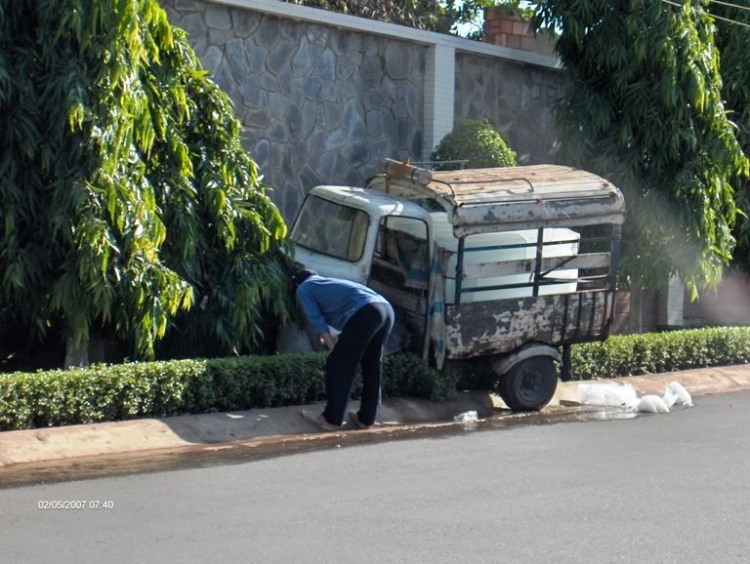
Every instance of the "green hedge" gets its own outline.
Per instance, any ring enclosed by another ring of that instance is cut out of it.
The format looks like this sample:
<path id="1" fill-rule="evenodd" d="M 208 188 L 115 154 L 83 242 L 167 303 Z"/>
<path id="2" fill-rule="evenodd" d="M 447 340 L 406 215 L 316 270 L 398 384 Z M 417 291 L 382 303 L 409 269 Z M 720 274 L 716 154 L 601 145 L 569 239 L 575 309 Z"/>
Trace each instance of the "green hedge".
<path id="1" fill-rule="evenodd" d="M 576 379 L 594 379 L 667 372 L 715 366 L 750 363 L 750 327 L 732 327 L 689 330 L 610 337 L 606 342 L 581 344 L 572 347 L 572 371 Z"/>
<path id="2" fill-rule="evenodd" d="M 325 354 L 305 354 L 222 359 L 135 363 L 109 366 L 103 365 L 82 369 L 0 375 L 0 430 L 9 430 L 152 417 L 304 404 L 325 399 Z M 383 391 L 386 396 L 408 396 L 442 400 L 455 395 L 457 375 L 450 371 L 438 372 L 414 355 L 400 354 L 385 358 Z M 358 379 L 356 394 L 361 384 Z"/>
<path id="3" fill-rule="evenodd" d="M 8 430 L 181 414 L 306 404 L 325 399 L 324 371 L 326 354 L 315 354 L 122 364 L 69 370 L 0 375 L 0 430 Z M 750 328 L 712 328 L 708 329 L 611 337 L 607 342 L 573 346 L 573 374 L 580 380 L 644 374 L 750 362 Z M 414 355 L 400 354 L 386 357 L 383 387 L 385 396 L 408 396 L 442 400 L 452 397 L 458 387 L 492 384 L 486 377 L 489 367 L 481 363 L 459 363 L 455 368 L 438 372 Z"/>

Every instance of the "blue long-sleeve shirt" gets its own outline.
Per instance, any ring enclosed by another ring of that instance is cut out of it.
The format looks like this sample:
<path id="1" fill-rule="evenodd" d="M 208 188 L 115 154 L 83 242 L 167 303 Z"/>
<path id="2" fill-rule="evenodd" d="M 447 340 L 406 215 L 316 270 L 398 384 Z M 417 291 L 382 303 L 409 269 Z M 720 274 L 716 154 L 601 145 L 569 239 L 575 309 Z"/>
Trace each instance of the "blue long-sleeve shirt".
<path id="1" fill-rule="evenodd" d="M 341 331 L 349 319 L 362 307 L 371 303 L 387 303 L 387 300 L 371 289 L 363 285 L 348 280 L 329 278 L 314 275 L 307 278 L 297 289 L 297 297 L 304 313 L 318 336 L 329 331 L 329 325 L 337 330 Z"/>

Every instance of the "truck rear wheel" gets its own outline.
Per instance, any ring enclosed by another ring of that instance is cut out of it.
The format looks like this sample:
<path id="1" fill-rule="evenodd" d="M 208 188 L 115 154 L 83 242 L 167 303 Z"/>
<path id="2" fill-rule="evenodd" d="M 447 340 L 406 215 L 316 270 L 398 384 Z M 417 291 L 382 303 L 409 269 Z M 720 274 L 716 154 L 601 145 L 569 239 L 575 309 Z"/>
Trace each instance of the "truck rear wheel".
<path id="1" fill-rule="evenodd" d="M 553 358 L 539 356 L 526 359 L 513 366 L 506 374 L 501 376 L 498 388 L 498 393 L 509 408 L 515 411 L 534 411 L 539 410 L 546 406 L 552 398 L 556 390 L 558 377 Z"/>

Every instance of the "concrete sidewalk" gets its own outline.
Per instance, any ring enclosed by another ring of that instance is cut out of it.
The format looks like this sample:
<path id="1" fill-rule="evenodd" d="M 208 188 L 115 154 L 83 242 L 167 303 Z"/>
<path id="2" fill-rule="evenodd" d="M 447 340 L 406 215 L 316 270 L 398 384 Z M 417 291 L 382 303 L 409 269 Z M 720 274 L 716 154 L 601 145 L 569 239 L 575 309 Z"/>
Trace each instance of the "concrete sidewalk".
<path id="1" fill-rule="evenodd" d="M 281 435 L 298 436 L 320 431 L 300 416 L 301 406 L 151 419 L 6 432 L 0 433 L 0 467 L 24 463 L 34 463 L 75 458 L 181 448 Z M 476 410 L 480 418 L 487 417 L 505 407 L 499 397 L 485 392 L 460 392 L 454 401 L 440 403 L 402 398 L 395 398 L 385 401 L 378 419 L 385 425 L 432 423 L 452 421 L 454 416 L 466 411 Z M 621 382 L 630 384 L 643 394 L 655 393 L 661 395 L 669 382 L 676 380 L 683 384 L 693 396 L 750 389 L 750 366 L 734 366 L 616 379 Z M 560 406 L 560 400 L 577 401 L 579 381 L 560 384 L 551 406 Z M 322 409 L 322 405 L 304 407 L 311 410 Z M 349 408 L 356 409 L 357 403 L 352 401 Z"/>

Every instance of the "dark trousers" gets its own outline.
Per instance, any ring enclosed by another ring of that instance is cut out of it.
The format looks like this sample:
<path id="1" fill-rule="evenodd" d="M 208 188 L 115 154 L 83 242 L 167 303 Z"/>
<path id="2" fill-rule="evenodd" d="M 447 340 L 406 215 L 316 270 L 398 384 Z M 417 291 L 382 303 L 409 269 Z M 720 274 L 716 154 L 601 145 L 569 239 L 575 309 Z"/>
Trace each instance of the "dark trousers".
<path id="1" fill-rule="evenodd" d="M 333 350 L 328 357 L 326 365 L 326 378 L 327 404 L 322 416 L 331 424 L 339 425 L 343 423 L 349 398 L 354 384 L 357 366 L 362 365 L 363 385 L 360 410 L 358 416 L 361 423 L 369 426 L 374 423 L 380 403 L 381 374 L 384 345 L 394 324 L 394 311 L 388 303 L 375 303 L 363 306 L 349 320 L 344 327 Z"/>

